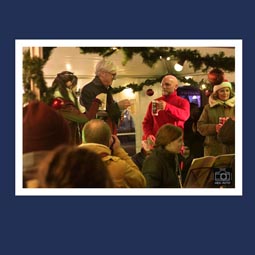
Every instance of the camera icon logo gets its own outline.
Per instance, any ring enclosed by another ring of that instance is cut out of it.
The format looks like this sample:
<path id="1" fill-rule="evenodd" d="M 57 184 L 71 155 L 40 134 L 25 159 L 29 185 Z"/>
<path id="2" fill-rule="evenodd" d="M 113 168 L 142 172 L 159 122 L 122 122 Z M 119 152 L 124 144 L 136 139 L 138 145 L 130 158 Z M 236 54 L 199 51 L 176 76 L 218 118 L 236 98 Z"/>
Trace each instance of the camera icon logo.
<path id="1" fill-rule="evenodd" d="M 214 171 L 214 180 L 215 184 L 231 184 L 231 169 L 229 168 L 215 168 Z"/>

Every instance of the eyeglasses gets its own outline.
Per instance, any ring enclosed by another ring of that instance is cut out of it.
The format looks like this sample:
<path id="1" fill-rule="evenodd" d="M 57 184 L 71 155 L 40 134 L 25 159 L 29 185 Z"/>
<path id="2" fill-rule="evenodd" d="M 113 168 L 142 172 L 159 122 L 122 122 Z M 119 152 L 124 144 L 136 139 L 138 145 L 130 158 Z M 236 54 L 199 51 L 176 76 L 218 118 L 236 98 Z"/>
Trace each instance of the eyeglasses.
<path id="1" fill-rule="evenodd" d="M 116 75 L 118 74 L 114 73 L 111 73 L 110 71 L 110 75 L 111 74 L 113 79 L 115 80 L 116 79 Z"/>
<path id="2" fill-rule="evenodd" d="M 117 79 L 116 78 L 117 73 L 116 75 L 116 73 L 108 72 L 106 70 L 106 74 L 107 73 L 111 75 L 112 75 L 113 80 Z"/>

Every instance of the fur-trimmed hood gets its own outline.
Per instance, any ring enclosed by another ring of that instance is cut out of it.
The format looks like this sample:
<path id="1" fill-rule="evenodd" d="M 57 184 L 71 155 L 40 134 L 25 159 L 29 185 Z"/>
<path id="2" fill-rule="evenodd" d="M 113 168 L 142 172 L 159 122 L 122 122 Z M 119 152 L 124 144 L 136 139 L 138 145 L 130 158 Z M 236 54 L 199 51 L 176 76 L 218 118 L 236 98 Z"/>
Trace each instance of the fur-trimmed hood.
<path id="1" fill-rule="evenodd" d="M 225 101 L 220 100 L 218 99 L 214 99 L 212 95 L 209 98 L 209 103 L 210 107 L 214 107 L 218 105 L 226 105 L 230 107 L 234 107 L 235 105 L 235 96 L 234 96 L 231 98 Z"/>

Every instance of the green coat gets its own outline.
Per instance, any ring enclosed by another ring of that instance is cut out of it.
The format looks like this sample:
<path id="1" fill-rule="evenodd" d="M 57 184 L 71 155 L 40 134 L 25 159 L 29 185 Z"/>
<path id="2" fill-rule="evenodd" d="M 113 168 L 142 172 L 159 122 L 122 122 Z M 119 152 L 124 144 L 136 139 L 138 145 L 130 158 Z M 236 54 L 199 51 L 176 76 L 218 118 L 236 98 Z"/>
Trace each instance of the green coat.
<path id="1" fill-rule="evenodd" d="M 175 159 L 175 155 L 160 147 L 161 148 L 157 148 L 153 149 L 151 154 L 147 157 L 143 163 L 142 172 L 146 179 L 148 189 L 149 188 L 180 188 L 178 177 L 176 171 L 177 167 Z"/>

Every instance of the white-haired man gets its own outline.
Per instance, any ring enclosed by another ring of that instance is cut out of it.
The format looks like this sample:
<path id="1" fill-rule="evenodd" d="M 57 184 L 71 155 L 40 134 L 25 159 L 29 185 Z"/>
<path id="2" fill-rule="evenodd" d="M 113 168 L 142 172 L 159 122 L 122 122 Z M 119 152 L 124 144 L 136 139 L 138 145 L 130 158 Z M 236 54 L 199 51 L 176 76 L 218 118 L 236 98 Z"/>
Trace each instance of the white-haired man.
<path id="1" fill-rule="evenodd" d="M 116 66 L 111 61 L 107 61 L 103 59 L 103 60 L 99 61 L 96 67 L 95 74 L 95 78 L 90 82 L 83 87 L 81 91 L 80 102 L 85 108 L 87 113 L 95 100 L 100 104 L 105 104 L 105 109 L 100 114 L 91 116 L 86 116 L 90 119 L 93 119 L 97 117 L 104 119 L 110 127 L 113 134 L 117 134 L 117 126 L 121 116 L 121 110 L 123 110 L 130 106 L 130 101 L 126 99 L 122 100 L 118 102 L 115 102 L 112 96 L 111 90 L 112 90 L 111 86 L 113 82 L 116 78 L 117 70 Z"/>

